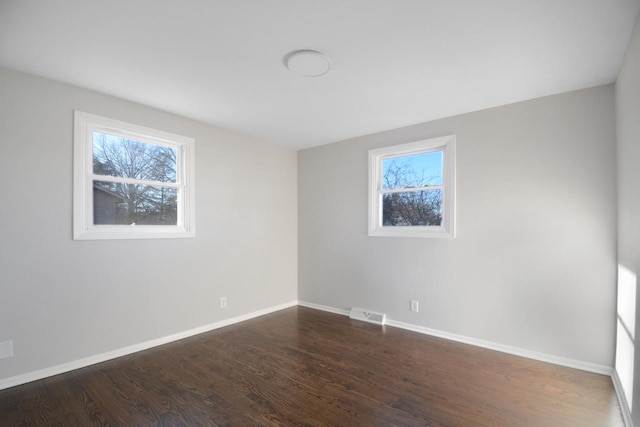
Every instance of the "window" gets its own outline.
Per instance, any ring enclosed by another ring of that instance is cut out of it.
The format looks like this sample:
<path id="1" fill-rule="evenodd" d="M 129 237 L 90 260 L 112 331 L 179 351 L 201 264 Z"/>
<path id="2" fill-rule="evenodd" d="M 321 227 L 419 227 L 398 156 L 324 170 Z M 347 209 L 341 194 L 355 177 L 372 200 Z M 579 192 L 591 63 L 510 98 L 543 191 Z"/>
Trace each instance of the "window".
<path id="1" fill-rule="evenodd" d="M 76 111 L 74 117 L 74 236 L 75 240 L 100 239 L 133 239 L 195 237 L 194 184 L 194 139 L 82 112 Z"/>
<path id="2" fill-rule="evenodd" d="M 442 237 L 454 237 L 455 167 L 455 136 L 448 136 L 378 149 L 369 151 L 369 236 Z"/>
<path id="3" fill-rule="evenodd" d="M 637 278 L 635 273 L 622 265 L 618 264 L 617 309 L 617 332 L 615 366 L 615 373 L 620 384 L 626 401 L 627 407 L 632 411 L 633 396 L 635 344 L 636 306 Z"/>

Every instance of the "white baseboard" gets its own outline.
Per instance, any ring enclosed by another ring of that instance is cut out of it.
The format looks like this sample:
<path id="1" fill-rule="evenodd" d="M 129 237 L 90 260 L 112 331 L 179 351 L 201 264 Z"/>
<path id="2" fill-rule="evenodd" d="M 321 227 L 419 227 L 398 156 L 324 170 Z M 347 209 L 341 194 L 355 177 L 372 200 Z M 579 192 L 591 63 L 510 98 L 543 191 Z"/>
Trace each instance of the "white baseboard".
<path id="1" fill-rule="evenodd" d="M 298 305 L 309 308 L 345 316 L 349 316 L 349 310 L 336 308 L 302 301 L 292 301 L 286 303 L 220 321 L 185 331 L 89 357 L 7 378 L 0 380 L 0 390 L 38 380 L 120 357 L 220 328 Z M 397 321 L 387 319 L 387 325 L 420 333 L 502 352 L 567 367 L 600 374 L 612 376 L 621 407 L 624 401 L 615 378 L 611 367 L 540 353 L 473 338 Z M 628 417 L 629 423 L 632 418 Z"/>
<path id="2" fill-rule="evenodd" d="M 412 324 L 397 321 L 387 318 L 386 323 L 387 325 L 449 340 L 497 351 L 531 359 L 599 374 L 610 376 L 613 371 L 612 367 L 546 354 L 523 349 L 451 333 Z M 301 301 L 298 301 L 299 305 L 338 314 L 349 315 L 349 311 Z"/>
<path id="3" fill-rule="evenodd" d="M 305 307 L 332 313 L 347 316 L 349 316 L 350 311 L 345 309 L 340 309 L 332 307 L 316 304 L 303 301 L 298 301 L 298 305 Z"/>
<path id="4" fill-rule="evenodd" d="M 594 373 L 605 375 L 611 375 L 612 371 L 611 367 L 562 357 L 528 350 L 465 336 L 446 332 L 438 330 L 391 320 L 387 320 L 388 325 L 425 334 L 479 347 L 485 348 L 522 357 Z"/>
<path id="5" fill-rule="evenodd" d="M 619 378 L 617 372 L 614 368 L 611 377 L 621 410 L 625 426 L 628 427 L 633 427 L 633 422 L 631 417 L 631 413 L 627 404 L 623 389 Z"/>
<path id="6" fill-rule="evenodd" d="M 0 379 L 0 390 L 6 389 L 12 387 L 85 367 L 127 355 L 158 346 L 217 329 L 264 315 L 284 309 L 296 306 L 298 301 L 293 301 L 279 305 L 270 307 L 246 314 L 223 320 L 185 331 L 151 340 L 104 353 L 80 359 L 70 362 L 3 379 Z"/>

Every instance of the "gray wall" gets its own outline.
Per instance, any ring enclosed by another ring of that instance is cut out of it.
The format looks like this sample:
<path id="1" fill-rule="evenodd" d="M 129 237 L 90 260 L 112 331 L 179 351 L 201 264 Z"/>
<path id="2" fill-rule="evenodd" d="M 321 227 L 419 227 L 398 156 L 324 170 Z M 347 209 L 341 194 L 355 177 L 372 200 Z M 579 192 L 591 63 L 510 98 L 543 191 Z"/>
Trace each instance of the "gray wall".
<path id="1" fill-rule="evenodd" d="M 636 23 L 616 84 L 616 119 L 618 166 L 618 263 L 640 276 L 640 16 Z M 637 337 L 640 330 L 640 302 L 636 301 L 636 316 L 635 373 L 632 417 L 635 425 L 640 425 L 640 348 Z M 636 297 L 640 297 L 639 291 Z"/>
<path id="2" fill-rule="evenodd" d="M 128 346 L 296 300 L 297 290 L 296 153 L 207 125 L 111 97 L 0 68 L 0 217 L 0 341 L 13 340 L 15 357 L 0 361 L 0 380 L 6 378 Z M 74 109 L 76 109 L 196 138 L 196 239 L 102 241 L 72 241 L 72 138 Z M 220 296 L 228 297 L 228 308 L 219 309 Z"/>
<path id="3" fill-rule="evenodd" d="M 616 211 L 614 87 L 610 85 L 494 108 L 309 149 L 298 152 L 299 300 L 342 309 L 354 306 L 385 313 L 393 320 L 527 350 L 603 366 L 613 366 L 615 333 Z M 457 137 L 457 239 L 436 239 L 367 237 L 367 153 L 370 149 L 455 133 Z M 410 312 L 410 299 L 420 300 L 420 313 Z"/>
<path id="4" fill-rule="evenodd" d="M 463 115 L 302 151 L 297 153 L 207 125 L 111 97 L 0 68 L 0 177 L 3 181 L 0 228 L 0 341 L 13 340 L 15 357 L 0 361 L 0 379 L 88 357 L 298 299 L 343 309 L 358 306 L 387 313 L 394 320 L 553 355 L 609 366 L 613 364 L 615 305 L 615 209 L 614 90 L 610 85 Z M 72 109 L 81 110 L 196 138 L 197 239 L 108 241 L 72 241 Z M 375 238 L 367 237 L 367 150 L 452 133 L 457 134 L 457 239 Z M 624 118 L 624 127 L 633 128 L 627 139 L 639 138 L 635 121 Z M 635 94 L 625 111 L 637 115 L 639 98 Z M 420 300 L 420 313 L 409 312 L 409 299 Z M 637 170 L 629 169 L 627 180 L 638 183 Z M 219 297 L 228 296 L 229 306 L 220 310 Z M 618 109 L 625 103 L 621 99 L 622 78 L 618 85 Z M 637 94 L 637 71 L 632 86 Z"/>

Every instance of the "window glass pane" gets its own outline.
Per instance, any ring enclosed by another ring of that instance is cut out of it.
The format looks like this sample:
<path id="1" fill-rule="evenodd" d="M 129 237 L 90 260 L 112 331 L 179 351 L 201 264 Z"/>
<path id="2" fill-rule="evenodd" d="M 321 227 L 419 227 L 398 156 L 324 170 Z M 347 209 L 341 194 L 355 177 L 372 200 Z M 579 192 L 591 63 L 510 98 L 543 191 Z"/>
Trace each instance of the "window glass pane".
<path id="1" fill-rule="evenodd" d="M 617 308 L 618 316 L 624 325 L 632 339 L 635 339 L 636 307 L 636 296 L 637 278 L 635 273 L 622 265 L 618 264 L 618 287 Z"/>
<path id="2" fill-rule="evenodd" d="M 634 361 L 635 347 L 634 342 L 625 331 L 625 328 L 618 318 L 617 325 L 616 356 L 615 367 L 617 373 L 624 393 L 625 399 L 629 408 L 632 408 L 633 396 Z"/>
<path id="3" fill-rule="evenodd" d="M 177 225 L 177 188 L 132 184 L 113 183 L 102 181 L 94 181 L 93 191 L 94 225 Z"/>
<path id="4" fill-rule="evenodd" d="M 427 191 L 418 191 L 391 193 L 384 194 L 382 197 L 383 211 L 383 226 L 440 226 L 442 221 L 442 190 L 429 190 Z"/>
<path id="5" fill-rule="evenodd" d="M 436 151 L 427 153 L 391 158 L 383 160 L 383 170 L 382 185 L 383 189 L 393 189 L 419 187 L 433 185 L 442 185 L 442 167 L 443 151 Z"/>
<path id="6" fill-rule="evenodd" d="M 172 148 L 145 142 L 137 141 L 98 132 L 93 132 L 93 174 L 113 176 L 163 182 L 176 182 L 176 150 Z"/>

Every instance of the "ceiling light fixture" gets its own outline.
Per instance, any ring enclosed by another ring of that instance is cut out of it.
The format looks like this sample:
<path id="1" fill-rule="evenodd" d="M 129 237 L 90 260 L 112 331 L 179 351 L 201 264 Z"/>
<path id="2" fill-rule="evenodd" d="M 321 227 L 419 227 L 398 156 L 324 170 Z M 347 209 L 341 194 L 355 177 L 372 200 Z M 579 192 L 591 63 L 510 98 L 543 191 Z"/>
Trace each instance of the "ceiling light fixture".
<path id="1" fill-rule="evenodd" d="M 298 50 L 289 53 L 284 58 L 284 64 L 290 71 L 301 76 L 310 77 L 319 77 L 329 72 L 331 65 L 331 61 L 326 55 L 320 52 L 312 50 Z"/>

